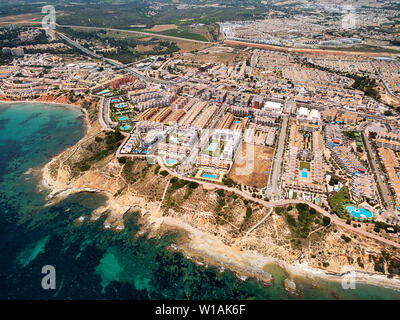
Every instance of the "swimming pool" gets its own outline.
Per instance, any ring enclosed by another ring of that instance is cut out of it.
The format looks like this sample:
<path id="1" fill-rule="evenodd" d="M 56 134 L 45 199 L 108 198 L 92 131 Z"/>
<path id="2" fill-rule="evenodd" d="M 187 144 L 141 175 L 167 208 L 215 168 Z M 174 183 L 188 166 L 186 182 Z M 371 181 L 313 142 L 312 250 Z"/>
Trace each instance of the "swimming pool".
<path id="1" fill-rule="evenodd" d="M 123 130 L 128 130 L 132 127 L 130 125 L 127 125 L 119 127 Z"/>
<path id="2" fill-rule="evenodd" d="M 357 218 L 372 218 L 373 216 L 372 212 L 369 211 L 369 210 L 359 207 L 357 208 L 353 206 L 349 205 L 345 207 L 348 212 L 353 216 Z"/>
<path id="3" fill-rule="evenodd" d="M 204 174 L 203 172 L 202 177 L 214 179 L 217 179 L 217 174 L 205 173 Z"/>
<path id="4" fill-rule="evenodd" d="M 170 142 L 175 143 L 173 144 L 178 144 L 179 142 L 179 140 L 175 137 L 170 136 Z"/>
<path id="5" fill-rule="evenodd" d="M 304 178 L 308 178 L 308 170 L 305 168 L 303 168 L 301 173 L 301 177 Z"/>
<path id="6" fill-rule="evenodd" d="M 238 124 L 242 123 L 238 120 L 236 120 L 236 123 Z"/>
<path id="7" fill-rule="evenodd" d="M 171 159 L 167 158 L 166 161 L 169 165 L 173 165 L 177 163 L 179 161 L 175 159 Z"/>
<path id="8" fill-rule="evenodd" d="M 129 118 L 125 116 L 122 117 L 118 120 L 122 121 L 129 120 Z"/>
<path id="9" fill-rule="evenodd" d="M 209 151 L 213 152 L 214 151 L 216 147 L 216 143 L 213 143 L 209 145 L 208 150 Z"/>

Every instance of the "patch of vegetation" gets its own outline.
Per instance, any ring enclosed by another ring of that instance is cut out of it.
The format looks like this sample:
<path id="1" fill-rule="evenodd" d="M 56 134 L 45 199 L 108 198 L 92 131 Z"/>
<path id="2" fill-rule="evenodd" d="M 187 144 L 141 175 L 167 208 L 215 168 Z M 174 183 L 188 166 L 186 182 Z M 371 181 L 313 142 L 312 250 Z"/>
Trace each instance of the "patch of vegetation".
<path id="1" fill-rule="evenodd" d="M 172 194 L 175 191 L 186 186 L 189 182 L 189 181 L 181 179 L 174 177 L 173 176 L 170 180 L 170 185 L 168 191 L 168 192 Z"/>
<path id="2" fill-rule="evenodd" d="M 249 219 L 252 215 L 253 211 L 251 207 L 249 206 L 247 206 L 246 211 L 246 219 Z"/>
<path id="3" fill-rule="evenodd" d="M 385 116 L 393 116 L 393 112 L 390 110 L 386 110 L 384 113 Z"/>
<path id="4" fill-rule="evenodd" d="M 310 162 L 302 161 L 300 161 L 300 170 L 307 169 L 309 172 L 310 170 Z"/>
<path id="5" fill-rule="evenodd" d="M 332 212 L 336 214 L 340 217 L 346 219 L 348 216 L 346 212 L 345 211 L 344 206 L 346 203 L 350 203 L 351 200 L 350 197 L 349 191 L 347 186 L 343 186 L 337 193 L 328 200 Z"/>
<path id="6" fill-rule="evenodd" d="M 196 182 L 192 181 L 190 181 L 188 185 L 190 187 L 188 188 L 195 189 L 200 185 Z"/>
<path id="7" fill-rule="evenodd" d="M 127 157 L 120 157 L 119 159 L 118 157 L 118 162 L 122 164 L 125 164 L 127 161 Z"/>
<path id="8" fill-rule="evenodd" d="M 133 171 L 133 166 L 135 163 L 136 162 L 132 160 L 128 160 L 124 165 L 124 166 L 122 170 L 122 175 L 126 182 L 131 184 L 135 182 L 136 182 L 137 179 L 134 177 L 136 176 Z"/>
<path id="9" fill-rule="evenodd" d="M 332 175 L 330 179 L 329 184 L 331 186 L 333 186 L 339 183 L 339 181 L 338 177 L 337 177 L 333 175 Z"/>
<path id="10" fill-rule="evenodd" d="M 169 175 L 168 171 L 164 170 L 163 170 L 159 173 L 164 177 L 165 177 Z"/>
<path id="11" fill-rule="evenodd" d="M 328 217 L 324 216 L 323 219 L 323 225 L 325 226 L 329 226 L 331 222 L 331 219 Z"/>
<path id="12" fill-rule="evenodd" d="M 92 155 L 80 161 L 73 166 L 82 172 L 89 170 L 92 164 L 101 160 L 112 154 L 117 150 L 121 143 L 124 137 L 119 130 L 115 131 L 107 132 L 104 140 L 105 144 L 101 150 L 96 152 Z"/>
<path id="13" fill-rule="evenodd" d="M 286 209 L 281 211 L 284 215 L 292 232 L 297 236 L 304 239 L 307 238 L 311 230 L 311 228 L 315 218 L 316 210 L 310 207 L 306 204 L 301 203 L 296 205 L 296 209 L 298 213 L 297 219 L 292 215 L 288 213 Z"/>
<path id="14" fill-rule="evenodd" d="M 356 138 L 355 132 L 353 131 L 342 131 L 342 134 L 346 137 L 351 140 L 355 140 Z"/>
<path id="15" fill-rule="evenodd" d="M 285 208 L 283 207 L 275 207 L 274 210 L 275 213 L 279 215 L 283 215 L 281 214 L 285 212 Z"/>
<path id="16" fill-rule="evenodd" d="M 231 187 L 237 184 L 230 178 L 224 178 L 223 180 L 223 184 L 229 187 Z"/>
<path id="17" fill-rule="evenodd" d="M 377 272 L 383 273 L 385 272 L 384 263 L 384 258 L 382 257 L 378 258 L 374 258 L 374 270 Z"/>
<path id="18" fill-rule="evenodd" d="M 375 228 L 374 229 L 375 232 L 379 233 L 382 228 L 386 233 L 396 233 L 400 232 L 400 226 L 398 225 L 390 225 L 384 222 L 380 221 L 374 221 Z"/>
<path id="19" fill-rule="evenodd" d="M 349 243 L 351 240 L 352 239 L 348 237 L 344 234 L 342 234 L 341 236 L 341 240 L 342 239 L 347 243 Z"/>

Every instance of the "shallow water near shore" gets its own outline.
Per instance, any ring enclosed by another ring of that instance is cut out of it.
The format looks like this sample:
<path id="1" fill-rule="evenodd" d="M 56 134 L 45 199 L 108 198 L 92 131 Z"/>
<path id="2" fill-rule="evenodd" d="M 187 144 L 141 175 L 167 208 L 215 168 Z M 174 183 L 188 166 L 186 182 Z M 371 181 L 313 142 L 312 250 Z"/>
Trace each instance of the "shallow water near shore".
<path id="1" fill-rule="evenodd" d="M 283 270 L 274 265 L 266 267 L 275 277 L 274 285 L 266 288 L 254 279 L 242 281 L 229 271 L 219 273 L 216 267 L 207 268 L 184 258 L 181 254 L 168 249 L 178 236 L 173 234 L 156 239 L 135 236 L 139 228 L 135 212 L 125 216 L 125 230 L 120 233 L 102 229 L 104 218 L 89 223 L 90 212 L 104 204 L 105 199 L 101 194 L 85 193 L 73 195 L 53 206 L 44 207 L 47 192 L 37 189 L 41 179 L 40 168 L 52 157 L 78 141 L 84 135 L 83 114 L 77 109 L 60 107 L 52 104 L 0 104 L 0 252 L 2 256 L 0 264 L 0 299 L 400 299 L 400 293 L 393 290 L 358 284 L 356 290 L 343 290 L 338 282 L 318 281 L 316 286 L 304 279 L 296 282 L 302 293 L 298 296 L 289 295 L 283 287 L 282 281 L 286 276 Z M 42 277 L 41 270 L 44 265 L 53 265 L 56 270 L 56 290 L 44 290 L 41 286 Z M 86 218 L 81 222 L 76 221 L 82 216 Z"/>

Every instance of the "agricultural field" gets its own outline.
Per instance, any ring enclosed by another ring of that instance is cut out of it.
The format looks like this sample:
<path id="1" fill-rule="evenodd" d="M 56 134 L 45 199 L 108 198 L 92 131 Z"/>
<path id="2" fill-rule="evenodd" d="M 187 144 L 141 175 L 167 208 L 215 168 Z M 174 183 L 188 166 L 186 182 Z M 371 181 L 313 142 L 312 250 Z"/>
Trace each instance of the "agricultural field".
<path id="1" fill-rule="evenodd" d="M 22 15 L 17 15 L 4 17 L 0 17 L 0 26 L 5 25 L 15 24 L 18 25 L 36 25 L 41 24 L 41 17 L 37 14 L 20 14 Z"/>

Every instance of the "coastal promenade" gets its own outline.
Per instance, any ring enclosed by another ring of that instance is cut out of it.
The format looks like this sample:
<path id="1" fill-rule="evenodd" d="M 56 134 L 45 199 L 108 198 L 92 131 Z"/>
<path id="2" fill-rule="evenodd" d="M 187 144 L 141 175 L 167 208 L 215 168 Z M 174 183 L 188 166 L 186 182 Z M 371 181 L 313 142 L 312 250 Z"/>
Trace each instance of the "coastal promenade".
<path id="1" fill-rule="evenodd" d="M 122 154 L 120 152 L 119 148 L 116 155 L 118 157 L 142 158 L 145 159 L 154 158 L 158 163 L 162 169 L 167 171 L 171 175 L 184 180 L 196 182 L 209 190 L 218 189 L 222 189 L 226 191 L 234 193 L 250 201 L 254 202 L 271 209 L 275 207 L 303 203 L 314 209 L 322 215 L 330 218 L 331 222 L 350 231 L 381 242 L 400 249 L 400 244 L 377 235 L 371 233 L 360 228 L 356 228 L 348 224 L 343 220 L 336 216 L 331 214 L 321 207 L 311 202 L 305 200 L 289 199 L 284 199 L 276 201 L 267 201 L 253 197 L 249 194 L 237 189 L 223 185 L 219 185 L 212 183 L 184 176 L 179 174 L 165 166 L 161 157 L 153 155 L 144 155 Z"/>

